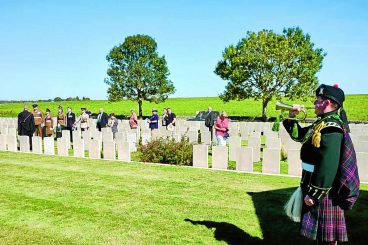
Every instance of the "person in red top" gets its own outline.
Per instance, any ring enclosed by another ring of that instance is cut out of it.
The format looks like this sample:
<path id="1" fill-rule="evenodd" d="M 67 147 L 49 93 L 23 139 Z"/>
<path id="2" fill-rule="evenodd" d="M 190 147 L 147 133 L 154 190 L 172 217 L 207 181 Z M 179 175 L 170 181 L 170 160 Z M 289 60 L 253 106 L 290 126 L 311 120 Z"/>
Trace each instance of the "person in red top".
<path id="1" fill-rule="evenodd" d="M 136 129 L 138 126 L 138 121 L 137 116 L 134 110 L 132 109 L 130 110 L 131 114 L 129 121 L 130 128 L 132 129 Z"/>
<path id="2" fill-rule="evenodd" d="M 220 146 L 226 146 L 226 141 L 229 136 L 228 132 L 229 128 L 229 121 L 227 117 L 227 113 L 223 111 L 220 115 L 220 118 L 218 118 L 214 126 L 215 130 L 216 140 L 217 138 L 217 144 Z"/>

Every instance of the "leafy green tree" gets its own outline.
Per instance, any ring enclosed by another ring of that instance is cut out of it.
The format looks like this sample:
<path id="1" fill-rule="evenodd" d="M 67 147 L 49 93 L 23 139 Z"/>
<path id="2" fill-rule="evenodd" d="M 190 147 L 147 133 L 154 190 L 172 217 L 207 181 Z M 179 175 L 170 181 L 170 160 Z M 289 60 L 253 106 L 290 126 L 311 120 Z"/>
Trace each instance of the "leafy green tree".
<path id="1" fill-rule="evenodd" d="M 55 102 L 62 101 L 63 101 L 63 99 L 59 97 L 55 97 L 54 100 Z"/>
<path id="2" fill-rule="evenodd" d="M 219 97 L 226 102 L 230 100 L 243 100 L 251 97 L 262 100 L 262 118 L 266 120 L 267 104 L 274 96 L 278 98 L 284 96 L 291 99 L 296 98 L 301 98 L 312 95 L 318 85 L 318 81 L 316 74 L 322 67 L 322 62 L 325 54 L 321 48 L 314 48 L 314 44 L 310 41 L 310 35 L 304 34 L 300 28 L 289 28 L 283 30 L 283 34 L 277 34 L 270 30 L 263 30 L 257 33 L 253 32 L 247 32 L 247 36 L 239 41 L 236 46 L 231 45 L 224 50 L 223 54 L 223 58 L 216 66 L 215 73 L 225 80 L 229 81 L 224 91 Z"/>
<path id="3" fill-rule="evenodd" d="M 164 56 L 160 57 L 157 52 L 157 44 L 154 39 L 146 35 L 136 35 L 127 37 L 122 44 L 112 48 L 106 58 L 109 63 L 109 67 L 107 73 L 109 77 L 105 79 L 105 83 L 109 85 L 108 91 L 108 97 L 110 101 L 117 101 L 125 99 L 137 101 L 139 108 L 139 117 L 142 117 L 142 104 L 143 100 L 156 103 L 165 101 L 169 95 L 174 93 L 175 89 L 173 83 L 168 79 L 169 73 L 166 61 Z"/>

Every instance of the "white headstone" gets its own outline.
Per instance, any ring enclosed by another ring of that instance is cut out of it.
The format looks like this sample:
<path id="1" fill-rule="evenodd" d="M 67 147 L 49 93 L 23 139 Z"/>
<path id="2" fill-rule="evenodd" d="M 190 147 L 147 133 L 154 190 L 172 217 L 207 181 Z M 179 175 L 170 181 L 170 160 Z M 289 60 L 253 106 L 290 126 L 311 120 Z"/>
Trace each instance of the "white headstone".
<path id="1" fill-rule="evenodd" d="M 271 138 L 267 137 L 266 140 L 266 147 L 269 148 L 277 149 L 281 149 L 281 139 L 277 138 Z"/>
<path id="2" fill-rule="evenodd" d="M 368 153 L 364 152 L 357 152 L 356 154 L 357 158 L 357 162 L 359 174 L 360 181 L 363 182 L 368 182 L 368 166 L 367 162 L 368 158 Z"/>
<path id="3" fill-rule="evenodd" d="M 100 143 L 101 145 L 100 141 L 94 139 L 90 141 L 89 154 L 89 158 L 91 158 L 100 159 L 101 157 L 101 150 Z"/>
<path id="4" fill-rule="evenodd" d="M 71 146 L 70 141 L 71 143 L 70 132 L 69 130 L 62 130 L 62 137 L 66 139 L 67 139 L 68 144 L 68 148 L 72 147 Z"/>
<path id="5" fill-rule="evenodd" d="M 248 140 L 249 134 L 249 128 L 247 127 L 243 126 L 240 128 L 240 132 L 242 139 L 243 140 Z"/>
<path id="6" fill-rule="evenodd" d="M 251 147 L 237 147 L 236 152 L 237 157 L 236 158 L 236 170 L 240 171 L 244 171 L 253 172 L 253 148 Z"/>
<path id="7" fill-rule="evenodd" d="M 32 152 L 38 154 L 43 154 L 42 145 L 42 137 L 38 136 L 33 136 L 32 139 Z"/>
<path id="8" fill-rule="evenodd" d="M 121 141 L 117 142 L 116 146 L 118 154 L 118 160 L 129 162 L 131 161 L 130 145 L 129 142 L 124 142 Z"/>
<path id="9" fill-rule="evenodd" d="M 17 129 L 13 127 L 9 127 L 8 130 L 8 135 L 16 136 L 17 134 Z"/>
<path id="10" fill-rule="evenodd" d="M 68 145 L 69 147 L 69 142 L 67 137 L 62 137 L 57 139 L 57 154 L 63 156 L 67 156 L 69 155 L 68 151 L 69 149 Z"/>
<path id="11" fill-rule="evenodd" d="M 113 133 L 111 132 L 103 132 L 102 135 L 102 141 L 104 142 L 108 142 L 106 141 L 112 142 L 113 140 Z"/>
<path id="12" fill-rule="evenodd" d="M 91 132 L 89 131 L 82 131 L 82 136 L 84 144 L 84 148 L 88 150 L 89 150 L 90 143 L 91 139 Z"/>
<path id="13" fill-rule="evenodd" d="M 84 141 L 82 139 L 78 139 L 74 141 L 73 142 L 73 155 L 76 157 L 80 157 L 84 158 L 85 156 L 85 150 Z"/>
<path id="14" fill-rule="evenodd" d="M 229 144 L 229 160 L 232 161 L 236 161 L 237 157 L 236 151 L 238 147 L 241 147 L 241 137 L 239 136 L 230 136 L 228 140 Z"/>
<path id="15" fill-rule="evenodd" d="M 7 136 L 6 134 L 7 150 L 10 151 L 17 152 L 17 139 L 15 135 L 8 134 Z"/>
<path id="16" fill-rule="evenodd" d="M 19 136 L 20 150 L 22 152 L 30 152 L 30 147 L 29 136 L 26 136 L 22 135 L 24 136 Z"/>
<path id="17" fill-rule="evenodd" d="M 208 130 L 206 131 L 202 131 L 201 134 L 201 143 L 203 144 L 210 145 L 211 143 L 211 134 Z"/>
<path id="18" fill-rule="evenodd" d="M 290 175 L 301 176 L 302 171 L 300 155 L 300 150 L 296 149 L 289 149 L 288 151 L 287 149 L 287 154 L 288 160 L 287 158 L 288 164 L 288 174 Z"/>
<path id="19" fill-rule="evenodd" d="M 265 148 L 263 151 L 262 171 L 262 173 L 269 173 L 276 174 L 280 174 L 280 150 L 278 149 L 271 149 Z"/>
<path id="20" fill-rule="evenodd" d="M 117 159 L 116 158 L 115 146 L 115 142 L 111 141 L 104 141 L 103 144 L 103 155 L 104 159 L 113 160 Z"/>
<path id="21" fill-rule="evenodd" d="M 0 134 L 0 151 L 5 151 L 6 149 L 6 143 L 7 145 L 6 140 L 6 136 L 2 134 Z"/>
<path id="22" fill-rule="evenodd" d="M 368 153 L 368 141 L 359 141 L 354 144 L 354 148 L 356 152 L 363 152 Z"/>
<path id="23" fill-rule="evenodd" d="M 55 149 L 54 138 L 52 137 L 45 137 L 44 140 L 44 154 L 49 155 L 54 155 L 55 153 Z"/>
<path id="24" fill-rule="evenodd" d="M 147 145 L 151 140 L 151 132 L 146 133 L 145 131 L 143 134 L 143 131 L 141 135 L 142 139 L 142 145 Z"/>
<path id="25" fill-rule="evenodd" d="M 195 167 L 208 168 L 208 146 L 206 145 L 193 145 L 193 166 Z"/>
<path id="26" fill-rule="evenodd" d="M 198 143 L 198 131 L 188 131 L 188 135 L 189 143 Z"/>
<path id="27" fill-rule="evenodd" d="M 228 148 L 225 146 L 213 146 L 212 149 L 212 168 L 217 169 L 227 169 L 228 165 Z"/>
<path id="28" fill-rule="evenodd" d="M 78 130 L 74 130 L 73 132 L 72 130 L 72 135 L 73 141 L 76 140 L 81 139 L 81 132 L 83 131 Z"/>
<path id="29" fill-rule="evenodd" d="M 252 147 L 253 149 L 253 160 L 254 162 L 258 162 L 260 161 L 260 157 L 261 141 L 260 137 L 249 137 L 248 142 L 248 147 Z"/>

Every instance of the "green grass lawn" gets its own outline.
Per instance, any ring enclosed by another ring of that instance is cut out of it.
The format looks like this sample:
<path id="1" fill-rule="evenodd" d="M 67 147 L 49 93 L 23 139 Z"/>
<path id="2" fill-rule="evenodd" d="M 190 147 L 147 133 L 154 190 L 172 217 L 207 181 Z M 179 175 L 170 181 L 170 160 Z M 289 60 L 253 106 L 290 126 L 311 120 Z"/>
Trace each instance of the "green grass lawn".
<path id="1" fill-rule="evenodd" d="M 239 173 L 228 171 L 217 171 L 187 167 L 168 166 L 73 158 L 4 152 L 0 152 L 0 244 L 264 244 L 312 244 L 298 236 L 298 224 L 289 221 L 283 214 L 282 207 L 289 196 L 298 184 L 299 179 L 295 178 Z M 366 240 L 368 227 L 368 185 L 362 185 L 363 192 L 353 211 L 347 213 L 350 241 L 354 244 L 360 244 Z"/>
<path id="2" fill-rule="evenodd" d="M 158 109 L 160 115 L 164 107 L 171 107 L 177 116 L 194 116 L 197 111 L 207 110 L 207 106 L 212 106 L 214 110 L 227 112 L 229 116 L 248 117 L 249 119 L 261 117 L 262 107 L 262 102 L 252 99 L 248 99 L 241 101 L 232 101 L 228 103 L 224 103 L 217 97 L 205 97 L 201 98 L 172 98 L 162 103 L 158 104 L 143 102 L 143 116 L 151 116 L 151 109 L 154 107 Z M 105 99 L 100 101 L 74 101 L 52 102 L 38 102 L 40 109 L 44 112 L 46 108 L 50 109 L 54 116 L 57 112 L 57 108 L 60 103 L 66 111 L 67 106 L 71 106 L 78 115 L 81 107 L 87 107 L 93 113 L 97 113 L 99 108 L 103 107 L 107 113 L 113 112 L 117 115 L 122 116 L 130 115 L 129 110 L 134 109 L 138 112 L 138 103 L 130 101 L 109 102 Z M 368 121 L 368 95 L 347 95 L 344 107 L 347 113 L 349 120 L 359 120 Z M 15 117 L 22 111 L 24 103 L 10 103 L 8 104 L 0 104 L 0 117 Z M 275 106 L 276 100 L 274 99 L 268 104 L 267 111 L 267 116 L 272 117 L 278 116 L 279 112 L 275 111 Z M 302 103 L 308 106 L 312 106 L 314 98 L 311 98 L 305 102 L 298 100 L 293 101 L 283 100 L 283 102 L 290 103 Z M 308 110 L 308 118 L 315 118 L 314 110 Z M 31 106 L 32 102 L 27 104 Z"/>

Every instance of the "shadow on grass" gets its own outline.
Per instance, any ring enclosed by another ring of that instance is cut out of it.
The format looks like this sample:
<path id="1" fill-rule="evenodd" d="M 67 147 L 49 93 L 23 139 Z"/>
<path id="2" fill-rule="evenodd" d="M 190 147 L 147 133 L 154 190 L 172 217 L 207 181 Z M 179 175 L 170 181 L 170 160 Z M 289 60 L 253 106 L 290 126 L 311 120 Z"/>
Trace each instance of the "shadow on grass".
<path id="1" fill-rule="evenodd" d="M 247 192 L 252 198 L 263 235 L 263 240 L 257 237 L 253 237 L 240 228 L 233 224 L 225 222 L 207 221 L 209 220 L 199 221 L 184 219 L 194 225 L 203 225 L 210 229 L 214 229 L 214 236 L 216 240 L 225 242 L 232 245 L 237 244 L 315 244 L 314 242 L 299 235 L 299 223 L 293 222 L 287 218 L 283 211 L 283 207 L 295 188 L 282 189 L 255 193 L 256 192 Z M 352 211 L 346 211 L 346 219 L 348 230 L 349 244 L 365 244 L 368 239 L 368 209 L 366 208 L 368 204 L 368 191 L 362 191 L 359 199 Z"/>

